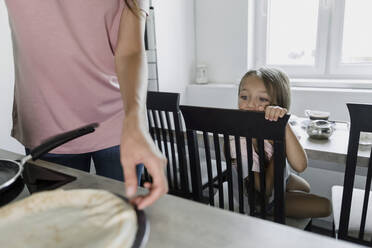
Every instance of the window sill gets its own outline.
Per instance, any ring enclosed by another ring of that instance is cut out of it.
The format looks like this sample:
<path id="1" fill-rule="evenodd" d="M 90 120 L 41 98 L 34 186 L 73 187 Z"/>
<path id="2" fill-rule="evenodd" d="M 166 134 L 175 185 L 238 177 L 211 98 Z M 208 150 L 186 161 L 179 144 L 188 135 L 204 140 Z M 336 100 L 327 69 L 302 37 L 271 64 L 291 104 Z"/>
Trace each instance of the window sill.
<path id="1" fill-rule="evenodd" d="M 310 79 L 296 78 L 292 78 L 291 81 L 291 86 L 294 87 L 318 88 L 327 88 L 348 89 L 372 89 L 372 80 L 368 80 L 346 79 L 347 80 L 339 79 Z"/>
<path id="2" fill-rule="evenodd" d="M 306 88 L 320 88 L 335 89 L 360 90 L 367 89 L 372 90 L 372 80 L 344 79 L 319 79 L 291 78 L 291 87 Z M 224 83 L 208 82 L 210 83 L 203 84 L 193 83 L 189 85 L 193 87 L 218 88 L 237 88 L 239 84 L 235 82 L 229 83 Z"/>

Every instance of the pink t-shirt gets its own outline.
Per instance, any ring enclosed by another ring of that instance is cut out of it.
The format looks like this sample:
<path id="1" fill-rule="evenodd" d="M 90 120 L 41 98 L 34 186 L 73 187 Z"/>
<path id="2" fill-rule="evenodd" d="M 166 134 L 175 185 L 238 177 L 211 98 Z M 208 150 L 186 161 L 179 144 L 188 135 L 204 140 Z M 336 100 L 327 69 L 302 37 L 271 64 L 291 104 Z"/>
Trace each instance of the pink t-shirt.
<path id="1" fill-rule="evenodd" d="M 28 148 L 32 148 L 40 144 L 45 139 L 60 133 L 94 122 L 100 123 L 100 127 L 95 132 L 72 141 L 53 150 L 52 153 L 84 153 L 99 150 L 120 144 L 121 131 L 124 115 L 118 81 L 115 70 L 114 53 L 116 46 L 121 13 L 126 6 L 124 0 L 5 0 L 8 11 L 13 43 L 15 70 L 15 83 L 12 136 Z M 140 8 L 147 11 L 148 7 L 148 0 L 138 0 Z"/>

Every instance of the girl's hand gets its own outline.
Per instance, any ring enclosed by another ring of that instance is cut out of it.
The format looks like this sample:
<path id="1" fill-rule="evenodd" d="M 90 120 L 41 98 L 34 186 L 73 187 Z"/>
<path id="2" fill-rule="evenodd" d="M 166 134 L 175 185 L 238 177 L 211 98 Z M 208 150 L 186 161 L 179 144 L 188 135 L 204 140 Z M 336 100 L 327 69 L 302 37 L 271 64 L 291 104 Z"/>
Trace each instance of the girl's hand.
<path id="1" fill-rule="evenodd" d="M 267 106 L 265 110 L 265 119 L 272 121 L 277 121 L 279 117 L 281 118 L 287 113 L 287 109 L 277 106 Z"/>

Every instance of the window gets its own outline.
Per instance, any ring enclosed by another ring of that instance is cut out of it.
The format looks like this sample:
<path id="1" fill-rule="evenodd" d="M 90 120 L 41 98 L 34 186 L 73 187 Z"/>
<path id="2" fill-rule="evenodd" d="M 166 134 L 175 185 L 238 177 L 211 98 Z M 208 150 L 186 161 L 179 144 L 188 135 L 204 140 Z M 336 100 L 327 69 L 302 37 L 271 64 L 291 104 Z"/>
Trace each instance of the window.
<path id="1" fill-rule="evenodd" d="M 282 68 L 292 77 L 303 78 L 325 78 L 348 79 L 372 79 L 372 17 L 371 13 L 372 7 L 372 0 L 255 0 L 254 46 L 255 56 L 254 63 L 255 67 L 266 66 L 274 66 Z"/>

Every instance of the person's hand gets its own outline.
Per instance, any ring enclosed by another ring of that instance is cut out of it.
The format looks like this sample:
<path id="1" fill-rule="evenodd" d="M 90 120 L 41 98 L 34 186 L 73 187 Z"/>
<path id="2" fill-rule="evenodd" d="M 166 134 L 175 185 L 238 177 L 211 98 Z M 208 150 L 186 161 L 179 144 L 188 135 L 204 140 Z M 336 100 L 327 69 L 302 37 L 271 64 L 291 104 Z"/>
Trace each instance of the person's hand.
<path id="1" fill-rule="evenodd" d="M 267 106 L 265 110 L 265 119 L 272 121 L 277 121 L 279 117 L 282 118 L 287 112 L 287 110 L 288 109 L 277 106 Z"/>
<path id="2" fill-rule="evenodd" d="M 147 207 L 153 203 L 168 191 L 168 186 L 164 171 L 167 160 L 155 145 L 150 135 L 147 130 L 146 119 L 130 116 L 126 116 L 123 127 L 123 131 L 121 139 L 121 162 L 123 167 L 127 198 L 128 196 L 134 204 L 140 209 Z M 136 165 L 143 163 L 152 177 L 153 183 L 146 182 L 144 185 L 149 191 L 148 195 L 134 197 L 136 193 L 138 184 L 136 172 Z"/>

